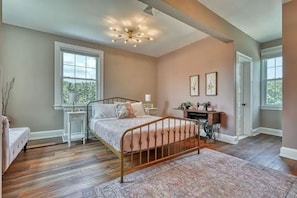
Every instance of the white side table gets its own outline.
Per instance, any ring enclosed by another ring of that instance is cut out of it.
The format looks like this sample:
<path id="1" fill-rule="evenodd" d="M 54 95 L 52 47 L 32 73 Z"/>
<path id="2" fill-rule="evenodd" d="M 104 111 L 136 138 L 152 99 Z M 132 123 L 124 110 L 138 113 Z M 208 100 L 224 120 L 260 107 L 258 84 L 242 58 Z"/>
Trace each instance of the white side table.
<path id="1" fill-rule="evenodd" d="M 75 139 L 80 138 L 82 138 L 83 144 L 85 144 L 85 140 L 86 124 L 86 112 L 84 111 L 79 111 L 75 112 L 67 112 L 67 125 L 68 141 L 68 145 L 70 148 L 71 144 L 71 140 L 75 138 Z M 80 122 L 80 131 L 75 133 L 75 135 L 72 131 L 71 123 L 73 122 Z"/>
<path id="2" fill-rule="evenodd" d="M 151 108 L 144 108 L 146 114 L 151 115 L 156 115 L 157 113 L 158 108 L 154 107 L 149 107 Z"/>

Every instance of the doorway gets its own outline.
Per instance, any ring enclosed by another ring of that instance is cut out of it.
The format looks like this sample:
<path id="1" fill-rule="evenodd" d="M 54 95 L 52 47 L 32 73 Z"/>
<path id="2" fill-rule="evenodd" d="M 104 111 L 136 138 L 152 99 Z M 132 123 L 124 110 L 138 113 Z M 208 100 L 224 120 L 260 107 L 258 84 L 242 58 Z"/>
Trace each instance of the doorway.
<path id="1" fill-rule="evenodd" d="M 239 140 L 252 135 L 252 58 L 245 55 L 239 52 L 236 52 L 236 93 L 236 135 Z"/>

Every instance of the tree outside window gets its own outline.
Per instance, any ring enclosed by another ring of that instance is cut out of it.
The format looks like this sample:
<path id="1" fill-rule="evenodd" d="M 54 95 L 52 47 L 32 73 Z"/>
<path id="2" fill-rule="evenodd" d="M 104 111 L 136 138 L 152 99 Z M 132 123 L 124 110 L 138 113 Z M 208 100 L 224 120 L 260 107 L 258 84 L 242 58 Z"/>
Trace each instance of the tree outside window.
<path id="1" fill-rule="evenodd" d="M 264 59 L 265 75 L 265 80 L 264 78 L 265 84 L 265 105 L 281 105 L 282 103 L 282 82 L 283 74 L 282 57 L 278 57 L 274 58 Z"/>
<path id="2" fill-rule="evenodd" d="M 63 85 L 62 83 L 63 89 L 62 100 L 64 104 L 70 104 L 69 97 L 69 93 L 74 92 L 77 94 L 77 104 L 85 104 L 91 101 L 96 99 L 96 95 L 97 85 L 96 87 L 97 77 L 96 73 L 97 68 L 98 58 L 90 56 L 84 55 L 68 52 L 63 52 Z"/>

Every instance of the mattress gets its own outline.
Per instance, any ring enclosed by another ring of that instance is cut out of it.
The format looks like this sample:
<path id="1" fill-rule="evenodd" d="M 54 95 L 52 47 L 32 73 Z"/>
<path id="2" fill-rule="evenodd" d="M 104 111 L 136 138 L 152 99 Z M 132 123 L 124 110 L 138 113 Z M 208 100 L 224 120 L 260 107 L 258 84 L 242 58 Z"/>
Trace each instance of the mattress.
<path id="1" fill-rule="evenodd" d="M 138 151 L 143 149 L 152 148 L 178 141 L 195 135 L 195 126 L 193 122 L 188 121 L 184 121 L 169 119 L 168 118 L 162 121 L 152 124 L 150 124 L 144 127 L 133 130 L 133 138 L 131 133 L 125 135 L 124 142 L 124 151 L 129 152 L 134 151 Z M 121 150 L 121 140 L 123 133 L 128 129 L 140 125 L 153 121 L 160 119 L 160 117 L 147 115 L 133 118 L 118 119 L 114 118 L 102 119 L 92 119 L 91 121 L 90 128 L 100 137 L 116 150 L 119 151 Z M 192 132 L 191 136 L 187 131 L 190 131 L 190 127 Z"/>

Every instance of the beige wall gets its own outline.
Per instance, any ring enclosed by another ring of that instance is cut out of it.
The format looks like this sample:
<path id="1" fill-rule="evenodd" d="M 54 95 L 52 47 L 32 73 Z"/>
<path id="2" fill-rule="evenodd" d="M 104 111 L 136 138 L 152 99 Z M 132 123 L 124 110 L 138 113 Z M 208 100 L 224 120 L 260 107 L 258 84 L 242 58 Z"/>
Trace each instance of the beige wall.
<path id="1" fill-rule="evenodd" d="M 156 102 L 157 88 L 157 70 L 156 59 L 151 57 L 140 55 L 81 41 L 44 33 L 9 25 L 3 24 L 3 54 L 2 52 L 5 77 L 3 82 L 8 82 L 12 77 L 16 78 L 14 87 L 12 91 L 8 107 L 8 113 L 13 119 L 13 126 L 29 126 L 32 131 L 43 131 L 61 129 L 63 128 L 63 116 L 62 111 L 53 110 L 54 98 L 54 41 L 62 42 L 98 49 L 104 51 L 104 83 L 105 81 L 104 94 L 105 97 L 121 96 L 143 100 L 145 93 L 151 93 L 154 104 Z"/>
<path id="2" fill-rule="evenodd" d="M 295 0 L 283 5 L 283 41 L 282 39 L 283 47 L 283 62 L 284 66 L 283 73 L 283 126 L 283 141 L 282 143 L 283 147 L 289 147 L 287 148 L 297 149 L 297 124 L 296 120 L 297 116 L 297 110 L 296 105 L 297 97 L 297 93 L 296 89 L 297 81 L 296 74 L 297 76 L 297 54 L 296 56 L 297 48 L 297 11 L 297 1 Z"/>
<path id="3" fill-rule="evenodd" d="M 184 22 L 193 27 L 205 32 L 213 37 L 226 43 L 233 43 L 233 55 L 237 51 L 246 55 L 253 59 L 252 87 L 253 93 L 253 98 L 252 115 L 253 119 L 252 124 L 252 128 L 256 128 L 261 126 L 260 119 L 260 58 L 260 47 L 259 43 L 220 17 L 207 8 L 198 1 L 196 0 L 181 1 L 177 0 L 141 0 L 166 13 L 171 16 L 176 18 Z M 235 68 L 235 57 L 232 63 L 232 71 L 230 70 L 231 73 L 234 74 Z M 228 87 L 235 93 L 235 85 L 233 82 L 233 87 Z M 233 93 L 233 97 L 229 99 L 234 101 L 233 106 L 235 106 L 235 97 Z M 234 75 L 229 79 L 235 81 L 235 77 Z M 232 107 L 233 111 L 235 112 L 235 107 Z M 157 101 L 163 103 L 165 101 Z M 159 88 L 157 93 L 160 93 Z M 212 57 L 216 59 L 218 57 Z M 199 60 L 195 61 L 199 63 Z M 234 113 L 231 115 L 236 115 Z"/>
<path id="4" fill-rule="evenodd" d="M 230 135 L 235 135 L 235 129 L 234 100 L 235 96 L 234 89 L 234 52 L 233 43 L 226 44 L 211 37 L 207 38 L 195 43 L 169 54 L 161 57 L 158 62 L 158 102 L 159 114 L 164 115 L 173 115 L 182 117 L 182 111 L 173 109 L 176 108 L 183 102 L 191 101 L 194 105 L 198 102 L 203 103 L 209 101 L 211 102 L 215 110 L 224 112 L 221 132 Z M 218 92 L 217 96 L 205 96 L 205 74 L 210 72 L 218 72 Z M 189 76 L 197 74 L 200 76 L 199 85 L 200 93 L 198 97 L 191 97 L 189 91 Z"/>
<path id="5" fill-rule="evenodd" d="M 261 110 L 260 118 L 261 122 L 261 127 L 269 128 L 274 129 L 282 130 L 282 111 L 280 110 Z"/>

